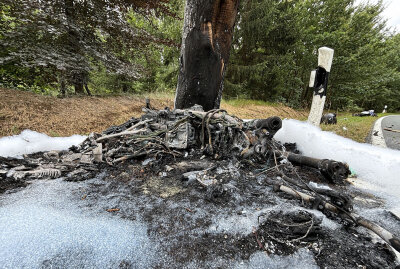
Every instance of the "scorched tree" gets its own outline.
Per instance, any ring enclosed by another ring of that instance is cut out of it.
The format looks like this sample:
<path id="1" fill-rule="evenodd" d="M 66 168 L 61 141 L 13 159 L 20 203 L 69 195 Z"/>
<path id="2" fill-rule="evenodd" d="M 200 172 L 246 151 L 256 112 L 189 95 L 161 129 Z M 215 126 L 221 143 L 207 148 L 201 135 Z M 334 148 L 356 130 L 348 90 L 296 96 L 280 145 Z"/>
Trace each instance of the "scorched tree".
<path id="1" fill-rule="evenodd" d="M 180 61 L 180 68 L 175 103 L 175 108 L 187 108 L 197 104 L 202 105 L 206 111 L 219 107 L 223 88 L 223 81 L 228 60 L 232 41 L 234 26 L 239 4 L 239 0 L 187 0 L 185 8 L 184 23 Z"/>

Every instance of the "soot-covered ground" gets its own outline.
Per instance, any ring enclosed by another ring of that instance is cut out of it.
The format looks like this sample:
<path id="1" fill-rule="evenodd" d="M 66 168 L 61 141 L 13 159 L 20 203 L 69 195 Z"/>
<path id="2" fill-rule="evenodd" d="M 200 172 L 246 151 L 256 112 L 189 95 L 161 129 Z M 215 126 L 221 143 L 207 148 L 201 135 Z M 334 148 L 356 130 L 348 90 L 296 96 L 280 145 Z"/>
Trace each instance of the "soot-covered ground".
<path id="1" fill-rule="evenodd" d="M 172 161 L 150 162 L 145 166 L 141 164 L 127 166 L 123 173 L 112 171 L 96 181 L 88 190 L 86 201 L 95 205 L 98 197 L 113 194 L 109 205 L 120 210 L 112 213 L 122 218 L 143 220 L 148 226 L 148 233 L 152 239 L 157 241 L 166 256 L 166 261 L 175 267 L 225 268 L 238 266 L 238 261 L 249 266 L 256 256 L 259 263 L 266 262 L 276 255 L 289 257 L 302 256 L 302 262 L 323 268 L 395 268 L 395 256 L 382 241 L 377 243 L 365 229 L 343 226 L 336 220 L 328 219 L 318 211 L 309 209 L 310 205 L 305 204 L 272 190 L 269 173 L 256 176 L 253 169 L 235 160 L 211 161 L 206 159 L 202 161 L 178 160 L 174 165 Z M 204 178 L 213 178 L 218 182 L 210 187 L 205 187 L 196 180 L 182 176 L 195 167 L 197 171 L 200 167 L 212 168 L 205 173 Z M 314 180 L 320 183 L 324 180 L 317 170 L 297 168 L 298 173 L 309 176 L 313 173 Z M 364 200 L 361 193 L 357 193 L 360 201 Z M 166 266 L 161 262 L 160 267 Z"/>
<path id="2" fill-rule="evenodd" d="M 278 192 L 274 192 L 270 182 L 274 180 L 274 170 L 256 175 L 258 170 L 236 159 L 213 160 L 206 158 L 191 158 L 152 160 L 145 159 L 111 168 L 105 168 L 93 178 L 78 182 L 67 182 L 58 178 L 61 195 L 64 187 L 68 197 L 84 212 L 95 212 L 101 215 L 108 214 L 107 218 L 125 220 L 133 226 L 138 222 L 146 229 L 147 244 L 154 245 L 149 251 L 139 251 L 134 248 L 119 261 L 113 263 L 105 262 L 106 266 L 125 268 L 137 268 L 144 265 L 154 268 L 282 268 L 288 267 L 307 268 L 395 268 L 395 254 L 381 241 L 376 239 L 364 229 L 342 225 L 338 219 L 330 219 L 318 211 L 309 208 L 312 206 Z M 348 186 L 341 186 L 340 189 L 349 193 L 355 198 L 357 208 L 372 207 L 367 201 L 375 201 L 379 207 L 379 201 Z M 51 256 L 42 261 L 40 267 L 51 268 L 62 266 L 75 259 L 65 254 Z M 294 167 L 299 175 L 326 186 L 325 180 L 318 171 L 311 168 Z M 207 187 L 200 183 L 193 175 L 192 170 L 205 172 L 201 177 L 205 180 L 213 180 L 214 184 Z M 114 236 L 128 236 L 116 230 Z M 90 266 L 91 261 L 82 262 L 82 266 Z M 39 185 L 45 182 L 34 180 L 33 185 Z M 400 224 L 394 226 L 399 230 Z M 395 218 L 389 215 L 385 218 Z M 136 244 L 143 244 L 140 240 Z"/>

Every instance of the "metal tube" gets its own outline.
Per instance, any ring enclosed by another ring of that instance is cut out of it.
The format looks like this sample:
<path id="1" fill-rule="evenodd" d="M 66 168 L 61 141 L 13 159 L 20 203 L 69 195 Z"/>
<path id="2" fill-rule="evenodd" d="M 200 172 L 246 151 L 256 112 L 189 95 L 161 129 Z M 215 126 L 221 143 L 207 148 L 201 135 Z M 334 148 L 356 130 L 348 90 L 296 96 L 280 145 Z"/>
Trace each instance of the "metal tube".
<path id="1" fill-rule="evenodd" d="M 350 171 L 348 165 L 344 163 L 333 160 L 323 159 L 319 159 L 292 153 L 287 153 L 287 159 L 291 162 L 297 164 L 315 168 L 319 170 L 328 180 L 334 183 L 343 183 L 346 178 L 350 175 Z"/>

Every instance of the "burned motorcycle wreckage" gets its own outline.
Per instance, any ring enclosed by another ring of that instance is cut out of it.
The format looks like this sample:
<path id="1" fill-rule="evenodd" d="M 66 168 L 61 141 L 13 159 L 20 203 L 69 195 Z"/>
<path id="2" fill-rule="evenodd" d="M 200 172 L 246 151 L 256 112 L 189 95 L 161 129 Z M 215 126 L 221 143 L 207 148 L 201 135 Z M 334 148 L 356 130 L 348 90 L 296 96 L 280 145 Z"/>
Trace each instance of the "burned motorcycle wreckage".
<path id="1" fill-rule="evenodd" d="M 212 164 L 225 159 L 235 159 L 248 170 L 257 171 L 248 177 L 256 179 L 259 174 L 268 174 L 266 181 L 274 190 L 301 200 L 304 206 L 320 210 L 329 217 L 348 225 L 363 226 L 375 233 L 396 250 L 400 252 L 400 242 L 395 236 L 381 227 L 353 213 L 352 197 L 337 190 L 322 188 L 312 184 L 310 180 L 297 172 L 298 167 L 304 167 L 315 173 L 319 173 L 326 184 L 343 186 L 350 173 L 348 164 L 333 160 L 312 158 L 298 154 L 292 145 L 284 145 L 272 138 L 282 128 L 282 120 L 278 117 L 254 120 L 243 120 L 228 114 L 225 110 L 217 109 L 206 112 L 199 105 L 183 110 L 171 110 L 167 108 L 160 110 L 154 110 L 149 107 L 143 109 L 144 114 L 138 118 L 133 118 L 121 125 L 112 127 L 101 133 L 91 133 L 84 142 L 65 151 L 52 151 L 41 154 L 26 155 L 24 159 L 1 158 L 0 176 L 6 179 L 24 180 L 36 178 L 54 178 L 63 177 L 71 182 L 88 179 L 99 173 L 105 168 L 116 168 L 120 169 L 132 162 L 149 162 L 153 160 L 162 160 L 167 171 L 180 168 L 184 178 L 196 181 L 205 188 L 215 191 L 219 181 L 203 177 L 207 173 L 212 173 Z M 182 160 L 191 158 L 194 167 L 182 169 Z M 209 162 L 198 162 L 202 160 L 209 160 Z"/>
<path id="2" fill-rule="evenodd" d="M 182 151 L 193 151 L 211 156 L 215 159 L 226 157 L 234 157 L 260 163 L 265 163 L 274 159 L 282 163 L 289 161 L 296 164 L 317 168 L 327 180 L 332 183 L 342 184 L 350 173 L 348 165 L 334 160 L 312 158 L 286 151 L 285 146 L 274 140 L 273 136 L 282 126 L 282 120 L 278 117 L 246 121 L 230 115 L 226 111 L 219 109 L 204 112 L 201 107 L 196 107 L 186 110 L 172 110 L 167 109 L 158 111 L 144 108 L 145 113 L 140 119 L 133 119 L 122 125 L 108 129 L 99 137 L 95 139 L 97 143 L 102 142 L 102 147 L 108 148 L 110 144 L 113 149 L 111 153 L 106 150 L 105 161 L 110 164 L 141 156 L 154 157 L 159 154 L 178 156 L 182 156 Z M 117 141 L 111 139 L 130 135 L 129 139 L 117 139 Z M 115 143 L 120 143 L 116 148 Z M 129 149 L 126 145 L 132 145 Z"/>

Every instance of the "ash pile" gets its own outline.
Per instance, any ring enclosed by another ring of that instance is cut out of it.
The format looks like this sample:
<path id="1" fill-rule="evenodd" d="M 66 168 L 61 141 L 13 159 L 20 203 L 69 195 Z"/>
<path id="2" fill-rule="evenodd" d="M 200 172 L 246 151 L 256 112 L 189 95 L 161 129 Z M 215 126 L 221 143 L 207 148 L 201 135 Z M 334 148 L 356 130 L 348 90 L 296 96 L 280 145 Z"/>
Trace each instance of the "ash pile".
<path id="1" fill-rule="evenodd" d="M 381 238 L 386 244 L 382 251 L 387 255 L 379 261 L 370 261 L 364 263 L 377 268 L 395 265 L 394 251 L 400 251 L 400 242 L 396 236 L 379 225 L 364 218 L 353 211 L 353 199 L 346 186 L 350 171 L 347 164 L 333 160 L 313 158 L 301 155 L 293 144 L 283 145 L 273 138 L 282 125 L 280 117 L 246 121 L 230 115 L 225 110 L 217 109 L 206 112 L 199 105 L 185 110 L 156 110 L 147 105 L 141 118 L 133 118 L 121 125 L 112 127 L 101 133 L 91 133 L 84 142 L 65 151 L 53 151 L 28 155 L 21 159 L 1 158 L 0 176 L 3 182 L 17 182 L 21 184 L 37 179 L 63 178 L 68 181 L 84 181 L 105 172 L 120 181 L 130 181 L 134 178 L 145 195 L 152 191 L 165 199 L 177 194 L 188 199 L 202 198 L 211 204 L 196 203 L 196 207 L 212 212 L 213 206 L 230 208 L 233 213 L 238 204 L 244 207 L 253 204 L 264 205 L 271 202 L 271 193 L 291 201 L 304 208 L 318 210 L 331 219 L 348 227 L 362 226 Z M 293 213 L 269 212 L 263 221 L 262 214 L 258 215 L 259 227 L 250 236 L 239 239 L 229 245 L 239 248 L 231 251 L 242 251 L 246 249 L 261 249 L 271 254 L 289 254 L 284 251 L 306 246 L 322 259 L 338 247 L 332 243 L 322 255 L 318 242 L 321 220 L 307 211 L 298 210 Z M 170 221 L 170 233 L 180 233 L 174 230 L 175 216 Z M 326 258 L 319 265 L 339 265 Z M 165 218 L 176 214 L 163 207 Z M 147 183 L 152 178 L 156 178 L 157 185 Z M 243 246 L 237 246 L 237 242 L 245 242 Z M 174 191 L 163 191 L 173 186 Z M 157 231 L 166 224 L 161 222 Z M 382 255 L 378 250 L 373 256 Z M 193 213 L 191 208 L 185 208 L 188 212 Z M 194 195 L 187 189 L 194 189 Z M 330 187 L 320 187 L 321 183 Z M 369 251 L 373 250 L 364 246 Z M 193 234 L 192 239 L 197 237 Z"/>

